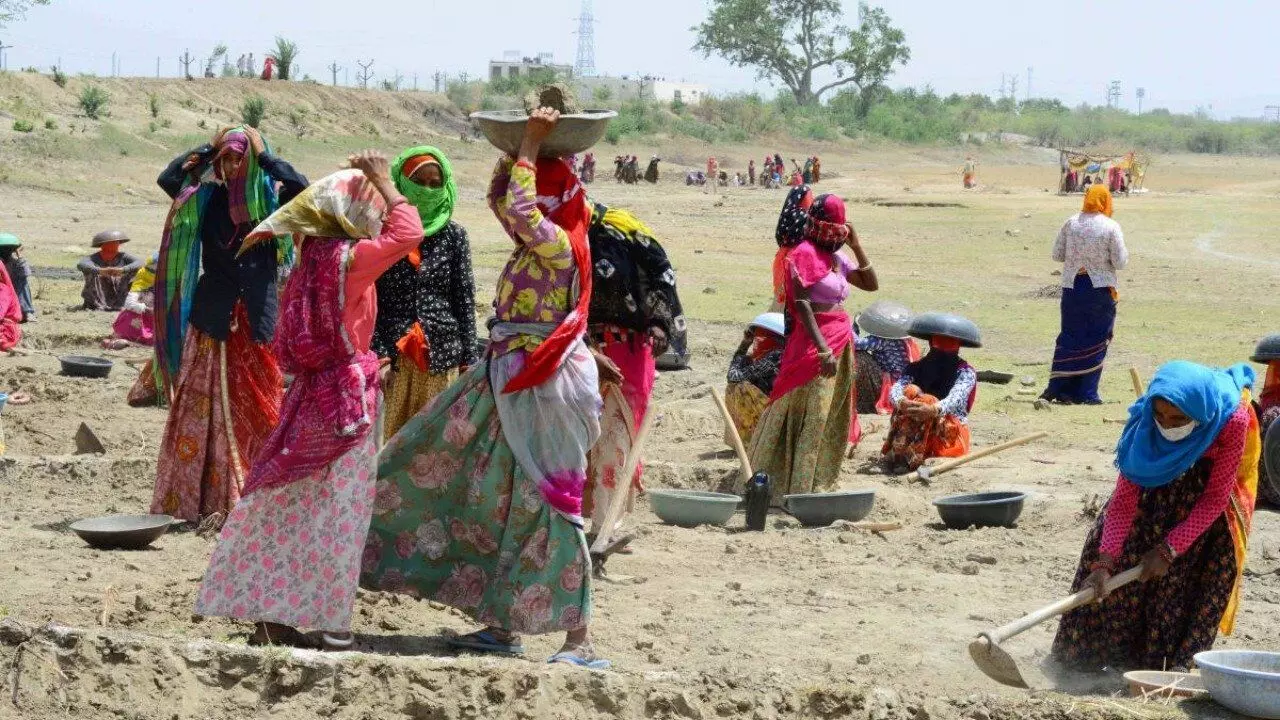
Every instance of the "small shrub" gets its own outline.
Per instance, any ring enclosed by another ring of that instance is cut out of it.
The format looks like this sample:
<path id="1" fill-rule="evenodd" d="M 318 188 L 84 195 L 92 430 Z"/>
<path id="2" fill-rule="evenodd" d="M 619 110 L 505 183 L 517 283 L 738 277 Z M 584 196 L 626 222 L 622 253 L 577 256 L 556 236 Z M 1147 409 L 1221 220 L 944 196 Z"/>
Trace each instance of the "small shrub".
<path id="1" fill-rule="evenodd" d="M 169 128 L 172 126 L 172 122 L 169 118 L 165 118 L 159 121 L 162 128 Z"/>
<path id="2" fill-rule="evenodd" d="M 155 119 L 159 118 L 161 107 L 159 98 L 157 94 L 153 93 L 148 95 L 148 108 L 152 118 Z"/>
<path id="3" fill-rule="evenodd" d="M 202 129 L 207 129 L 207 122 L 205 119 L 201 119 L 198 123 L 198 127 Z"/>
<path id="4" fill-rule="evenodd" d="M 65 88 L 68 80 L 67 75 L 58 67 L 54 66 L 52 69 L 52 77 L 54 82 L 61 88 Z"/>
<path id="5" fill-rule="evenodd" d="M 56 130 L 57 126 L 56 122 L 52 119 L 46 119 L 44 123 L 45 130 Z"/>
<path id="6" fill-rule="evenodd" d="M 194 99 L 190 98 L 185 98 L 179 101 L 179 105 L 187 109 L 192 110 L 195 108 L 195 103 Z"/>
<path id="7" fill-rule="evenodd" d="M 152 134 L 156 133 L 159 128 L 158 122 L 154 121 L 149 122 L 149 130 Z"/>
<path id="8" fill-rule="evenodd" d="M 19 119 L 14 121 L 12 128 L 15 132 L 29 133 L 34 130 L 34 125 L 30 121 Z"/>
<path id="9" fill-rule="evenodd" d="M 261 96 L 251 96 L 245 99 L 241 109 L 241 115 L 244 122 L 251 127 L 258 128 L 261 122 L 265 119 L 267 111 L 267 103 Z"/>
<path id="10" fill-rule="evenodd" d="M 23 68 L 23 73 L 33 74 L 37 74 L 40 72 L 39 69 L 33 66 L 28 66 Z"/>
<path id="11" fill-rule="evenodd" d="M 373 137 L 380 137 L 380 133 L 376 125 L 371 122 L 366 121 L 361 124 L 361 130 L 365 133 Z"/>
<path id="12" fill-rule="evenodd" d="M 292 129 L 296 136 L 300 138 L 304 136 L 308 130 L 307 115 L 307 111 L 302 108 L 292 108 L 288 115 L 288 120 Z"/>
<path id="13" fill-rule="evenodd" d="M 95 120 L 106 114 L 106 110 L 110 97 L 106 90 L 96 85 L 86 85 L 79 95 L 79 106 L 88 118 Z"/>

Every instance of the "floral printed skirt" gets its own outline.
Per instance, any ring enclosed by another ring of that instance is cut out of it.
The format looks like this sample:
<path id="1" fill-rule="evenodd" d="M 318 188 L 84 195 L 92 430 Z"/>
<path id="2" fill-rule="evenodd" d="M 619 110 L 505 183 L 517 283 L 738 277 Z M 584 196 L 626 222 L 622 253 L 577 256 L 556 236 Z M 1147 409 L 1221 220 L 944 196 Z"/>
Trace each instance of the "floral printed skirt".
<path id="1" fill-rule="evenodd" d="M 971 434 L 968 425 L 951 415 L 942 415 L 932 420 L 924 421 L 907 417 L 901 413 L 894 412 L 890 422 L 890 429 L 882 449 L 882 462 L 894 472 L 912 472 L 919 468 L 927 459 L 936 457 L 959 458 L 969 453 L 971 446 Z M 931 399 L 936 405 L 936 398 L 925 397 Z"/>
<path id="2" fill-rule="evenodd" d="M 361 556 L 370 521 L 374 494 L 377 446 L 372 430 L 366 440 L 315 475 L 278 488 L 258 490 L 242 498 L 225 523 L 200 590 L 195 609 L 198 615 L 277 623 L 296 628 L 338 632 L 348 632 L 359 579 Z"/>
<path id="3" fill-rule="evenodd" d="M 837 488 L 840 469 L 850 437 L 854 386 L 854 350 L 851 342 L 840 356 L 836 377 L 830 378 L 818 377 L 771 403 L 760 418 L 749 445 L 751 463 L 756 472 L 767 472 L 772 478 L 771 504 L 780 506 L 784 495 L 831 491 Z"/>
<path id="4" fill-rule="evenodd" d="M 407 421 L 423 409 L 429 401 L 457 380 L 458 373 L 455 368 L 442 373 L 422 372 L 413 363 L 402 359 L 396 363 L 396 369 L 390 373 L 384 391 L 384 435 L 386 440 L 390 440 Z"/>
<path id="5" fill-rule="evenodd" d="M 1236 579 L 1235 551 L 1225 513 L 1182 555 L 1178 557 L 1165 577 L 1145 583 L 1138 581 L 1113 592 L 1105 601 L 1073 610 L 1063 617 L 1053 645 L 1054 656 L 1065 663 L 1091 670 L 1109 666 L 1121 670 L 1157 670 L 1191 667 L 1194 655 L 1213 646 Z M 1189 515 L 1206 487 L 1209 465 L 1203 461 L 1167 487 L 1142 490 L 1139 508 L 1117 567 L 1125 570 L 1138 564 L 1145 553 L 1163 542 L 1166 535 Z M 1090 572 L 1088 567 L 1097 559 L 1106 513 L 1100 516 L 1087 539 L 1071 591 L 1081 591 Z"/>
<path id="6" fill-rule="evenodd" d="M 580 629 L 588 624 L 590 609 L 590 563 L 583 532 L 545 503 L 536 483 L 518 464 L 504 435 L 485 363 L 480 363 L 432 401 L 422 413 L 410 420 L 384 452 L 378 480 L 373 520 L 364 552 L 362 582 L 367 587 L 433 600 L 464 611 L 479 623 L 513 632 L 534 634 Z"/>
<path id="7" fill-rule="evenodd" d="M 739 382 L 726 385 L 724 400 L 735 428 L 745 447 L 750 448 L 754 432 L 760 418 L 769 404 L 769 397 L 751 382 Z M 726 426 L 725 442 L 729 447 L 733 447 L 732 435 Z"/>
<path id="8" fill-rule="evenodd" d="M 238 501 L 243 481 L 265 441 L 278 424 L 284 380 L 270 346 L 253 343 L 246 314 L 241 303 L 227 342 L 222 343 L 195 329 L 188 328 L 176 390 L 161 445 L 151 511 L 195 523 L 215 512 L 227 516 Z M 224 371 L 227 398 L 223 393 Z"/>

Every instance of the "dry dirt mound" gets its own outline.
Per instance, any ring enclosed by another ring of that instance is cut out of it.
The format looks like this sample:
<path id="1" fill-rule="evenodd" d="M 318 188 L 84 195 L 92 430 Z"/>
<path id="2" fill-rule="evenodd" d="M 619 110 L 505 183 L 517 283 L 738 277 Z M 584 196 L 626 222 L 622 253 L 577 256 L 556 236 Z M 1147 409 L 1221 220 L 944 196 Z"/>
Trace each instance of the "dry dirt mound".
<path id="1" fill-rule="evenodd" d="M 788 689 L 761 677 L 681 676 L 671 673 L 582 672 L 560 667 L 472 658 L 397 657 L 354 653 L 331 654 L 275 648 L 261 649 L 203 640 L 182 642 L 133 633 L 76 629 L 52 625 L 37 629 L 11 619 L 0 622 L 0 658 L 10 667 L 9 688 L 23 717 L 238 718 L 269 713 L 272 717 L 387 718 L 426 718 L 444 720 L 471 718 L 585 719 L 590 718 L 846 718 L 874 720 L 940 720 L 948 718 L 1046 720 L 1159 717 L 1161 713 L 1131 709 L 1117 702 L 1085 702 L 1053 697 L 1014 699 L 974 696 L 961 699 L 923 699 L 888 688 L 837 684 Z"/>
<path id="2" fill-rule="evenodd" d="M 328 86 L 309 82 L 267 82 L 251 79 L 201 79 L 197 80 L 71 77 L 63 89 L 48 75 L 29 73 L 0 73 L 0 118 L 27 119 L 37 126 L 36 134 L 44 133 L 44 120 L 53 119 L 61 132 L 72 132 L 71 124 L 91 130 L 98 124 L 84 116 L 77 103 L 83 87 L 96 86 L 108 91 L 107 122 L 142 130 L 144 134 L 188 134 L 206 131 L 199 126 L 202 121 L 210 128 L 241 121 L 241 109 L 246 97 L 257 96 L 266 101 L 267 113 L 262 128 L 265 133 L 326 136 L 349 135 L 412 134 L 429 124 L 453 135 L 470 127 L 461 113 L 441 95 L 423 92 L 392 92 Z M 15 135 L 11 122 L 0 123 L 0 136 Z M 159 113 L 151 116 L 150 97 L 157 99 Z M 157 129 L 149 133 L 152 120 Z"/>

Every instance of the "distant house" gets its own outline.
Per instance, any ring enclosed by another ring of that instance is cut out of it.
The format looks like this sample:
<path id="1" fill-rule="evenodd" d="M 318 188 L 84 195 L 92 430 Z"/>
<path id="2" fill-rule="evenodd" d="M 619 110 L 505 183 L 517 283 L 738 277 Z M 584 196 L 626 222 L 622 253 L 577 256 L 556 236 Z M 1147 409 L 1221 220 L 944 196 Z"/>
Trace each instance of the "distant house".
<path id="1" fill-rule="evenodd" d="M 573 73 L 573 66 L 555 64 L 552 53 L 541 53 L 534 57 L 523 56 L 518 52 L 506 52 L 502 60 L 492 60 L 489 64 L 489 81 L 521 77 L 545 71 L 551 71 L 558 77 L 571 77 Z"/>
<path id="2" fill-rule="evenodd" d="M 707 85 L 683 82 L 674 82 L 653 76 L 631 77 L 598 76 L 587 78 L 576 78 L 575 85 L 584 97 L 592 97 L 602 93 L 612 99 L 623 101 L 639 99 L 667 103 L 679 102 L 688 105 L 698 104 L 711 95 Z"/>
<path id="3" fill-rule="evenodd" d="M 697 104 L 710 94 L 707 85 L 682 82 L 671 82 L 664 80 L 655 80 L 652 84 L 651 99 L 661 102 L 672 103 L 678 101 L 684 104 Z"/>

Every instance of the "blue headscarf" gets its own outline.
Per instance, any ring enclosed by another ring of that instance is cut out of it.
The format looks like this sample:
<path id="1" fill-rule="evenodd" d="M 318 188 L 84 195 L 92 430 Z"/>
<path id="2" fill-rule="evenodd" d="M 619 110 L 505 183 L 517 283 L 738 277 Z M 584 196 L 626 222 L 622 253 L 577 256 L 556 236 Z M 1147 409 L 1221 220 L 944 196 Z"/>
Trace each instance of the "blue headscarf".
<path id="1" fill-rule="evenodd" d="M 1116 465 L 1125 478 L 1142 488 L 1157 488 L 1169 484 L 1191 468 L 1204 454 L 1225 426 L 1240 404 L 1242 391 L 1253 386 L 1255 375 L 1251 367 L 1242 363 L 1221 371 L 1186 361 L 1173 361 L 1161 367 L 1152 380 L 1146 394 L 1131 406 L 1129 419 L 1123 431 L 1116 450 Z M 1198 424 L 1192 434 L 1180 442 L 1167 441 L 1159 432 L 1152 405 L 1156 397 L 1166 399 Z"/>

